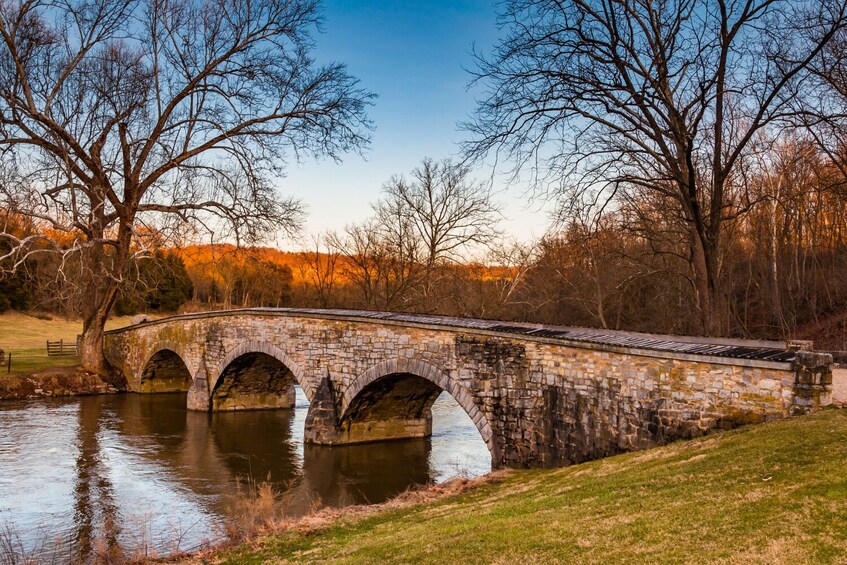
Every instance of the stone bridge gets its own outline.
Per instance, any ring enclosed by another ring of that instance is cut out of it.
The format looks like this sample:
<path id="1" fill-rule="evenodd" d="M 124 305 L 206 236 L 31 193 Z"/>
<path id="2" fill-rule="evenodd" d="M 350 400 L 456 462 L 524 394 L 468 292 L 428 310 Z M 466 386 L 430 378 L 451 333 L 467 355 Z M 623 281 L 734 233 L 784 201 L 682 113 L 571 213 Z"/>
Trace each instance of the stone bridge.
<path id="1" fill-rule="evenodd" d="M 187 408 L 200 411 L 292 408 L 297 384 L 310 401 L 305 441 L 328 445 L 430 436 L 432 403 L 442 391 L 447 391 L 467 413 L 490 450 L 494 467 L 552 466 L 578 462 L 746 424 L 813 410 L 831 403 L 832 355 L 810 352 L 811 344 L 693 338 L 406 314 L 334 310 L 278 309 L 246 309 L 177 316 L 106 332 L 106 354 L 113 366 L 124 374 L 130 392 L 188 391 Z"/>

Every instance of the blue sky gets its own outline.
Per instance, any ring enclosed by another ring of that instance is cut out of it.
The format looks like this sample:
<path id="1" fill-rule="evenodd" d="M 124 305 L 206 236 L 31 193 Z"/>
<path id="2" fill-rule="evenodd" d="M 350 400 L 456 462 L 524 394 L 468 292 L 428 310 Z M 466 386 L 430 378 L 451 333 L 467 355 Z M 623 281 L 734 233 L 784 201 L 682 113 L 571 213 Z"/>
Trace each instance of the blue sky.
<path id="1" fill-rule="evenodd" d="M 318 62 L 337 61 L 347 64 L 351 73 L 359 78 L 363 87 L 379 95 L 369 113 L 376 126 L 371 147 L 364 159 L 356 155 L 345 155 L 340 166 L 331 161 L 292 163 L 282 184 L 283 192 L 297 196 L 308 206 L 307 234 L 342 228 L 346 224 L 364 219 L 369 213 L 371 203 L 379 198 L 382 184 L 393 174 L 407 174 L 426 156 L 439 159 L 457 154 L 463 134 L 456 124 L 467 118 L 474 108 L 474 94 L 465 90 L 470 77 L 465 69 L 472 67 L 472 48 L 489 52 L 497 37 L 495 4 L 488 0 L 434 1 L 355 1 L 323 0 L 324 32 L 316 37 Z M 501 194 L 507 218 L 502 227 L 523 241 L 542 235 L 547 227 L 547 216 L 535 205 L 528 209 L 526 199 L 519 189 L 513 188 Z M 488 178 L 490 171 L 481 169 L 475 172 L 479 178 Z"/>

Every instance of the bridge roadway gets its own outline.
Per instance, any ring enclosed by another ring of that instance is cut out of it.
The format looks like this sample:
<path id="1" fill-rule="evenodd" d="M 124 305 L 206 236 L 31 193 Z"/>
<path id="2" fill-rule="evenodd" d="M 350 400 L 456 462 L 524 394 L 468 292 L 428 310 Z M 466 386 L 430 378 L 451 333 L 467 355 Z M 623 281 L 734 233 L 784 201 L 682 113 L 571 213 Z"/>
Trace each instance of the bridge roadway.
<path id="1" fill-rule="evenodd" d="M 106 332 L 106 355 L 112 365 L 124 375 L 130 392 L 188 391 L 188 409 L 200 411 L 293 408 L 295 384 L 301 386 L 310 403 L 305 441 L 330 445 L 420 437 L 431 435 L 431 405 L 445 389 L 466 411 L 487 444 L 495 467 L 525 467 L 562 465 L 697 436 L 713 431 L 815 410 L 831 403 L 832 356 L 811 351 L 811 343 L 713 339 L 422 315 L 345 310 L 259 309 L 219 311 L 176 316 Z"/>

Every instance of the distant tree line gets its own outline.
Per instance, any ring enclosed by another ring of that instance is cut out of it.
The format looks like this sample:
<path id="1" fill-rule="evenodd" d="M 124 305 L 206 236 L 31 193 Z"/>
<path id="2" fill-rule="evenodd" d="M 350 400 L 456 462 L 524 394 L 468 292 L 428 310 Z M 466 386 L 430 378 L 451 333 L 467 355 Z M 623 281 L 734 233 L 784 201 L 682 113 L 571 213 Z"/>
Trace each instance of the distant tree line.
<path id="1" fill-rule="evenodd" d="M 259 248 L 238 248 L 234 246 L 211 246 L 194 248 L 183 252 L 189 264 L 188 271 L 193 282 L 193 308 L 281 307 L 292 305 L 292 270 L 290 266 L 272 259 L 283 254 L 275 250 Z"/>
<path id="2" fill-rule="evenodd" d="M 678 215 L 672 196 L 660 195 L 628 200 L 590 220 L 572 217 L 539 241 L 524 245 L 495 235 L 496 205 L 483 206 L 473 217 L 481 232 L 463 231 L 465 238 L 450 254 L 429 255 L 423 237 L 406 223 L 420 208 L 407 209 L 390 182 L 369 220 L 320 237 L 312 251 L 303 254 L 292 291 L 292 304 L 316 307 L 342 307 L 409 311 L 681 334 L 704 334 L 703 320 L 699 314 L 696 275 L 692 270 L 687 221 Z M 756 167 L 748 170 L 735 214 L 723 220 L 719 262 L 715 275 L 722 335 L 755 338 L 814 338 L 823 347 L 847 350 L 847 176 L 811 138 L 797 135 L 768 145 L 756 155 Z M 460 222 L 447 222 L 442 240 L 448 240 Z M 438 186 L 420 193 L 439 195 Z"/>
<path id="3" fill-rule="evenodd" d="M 681 334 L 702 334 L 683 223 L 662 198 L 633 200 L 589 223 L 572 218 L 536 243 L 510 242 L 496 229 L 500 211 L 490 192 L 457 163 L 426 160 L 409 176 L 390 179 L 368 219 L 313 239 L 311 250 L 287 253 L 267 248 L 239 248 L 229 245 L 163 250 L 137 262 L 121 288 L 116 310 L 119 314 L 224 308 L 289 306 L 403 311 Z M 847 186 L 843 172 L 811 139 L 795 139 L 772 144 L 759 157 L 760 167 L 745 179 L 746 208 L 725 224 L 718 281 L 727 328 L 723 335 L 765 338 L 815 338 L 821 347 L 847 349 Z M 68 314 L 78 314 L 73 286 L 54 277 L 53 254 L 31 257 L 15 275 L 1 280 L 3 307 L 48 309 Z"/>

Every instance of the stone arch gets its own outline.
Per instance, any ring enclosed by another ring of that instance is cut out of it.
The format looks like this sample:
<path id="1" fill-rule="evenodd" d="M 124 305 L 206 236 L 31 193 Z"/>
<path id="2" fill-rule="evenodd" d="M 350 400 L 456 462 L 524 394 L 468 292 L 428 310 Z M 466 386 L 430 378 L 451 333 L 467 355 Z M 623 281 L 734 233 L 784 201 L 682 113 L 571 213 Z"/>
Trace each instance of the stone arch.
<path id="1" fill-rule="evenodd" d="M 471 395 L 463 386 L 445 372 L 422 360 L 399 358 L 382 362 L 371 367 L 364 372 L 345 389 L 342 395 L 339 412 L 341 421 L 345 418 L 352 403 L 361 392 L 369 386 L 386 377 L 397 374 L 409 374 L 423 379 L 448 392 L 470 417 L 485 442 L 494 461 L 496 461 L 496 446 L 494 442 L 493 431 L 488 420 L 475 404 Z"/>
<path id="2" fill-rule="evenodd" d="M 212 402 L 216 390 L 221 385 L 221 381 L 229 367 L 240 358 L 247 356 L 265 356 L 274 359 L 292 374 L 294 380 L 302 389 L 308 401 L 312 399 L 313 393 L 313 386 L 305 376 L 299 365 L 283 350 L 270 342 L 249 340 L 241 343 L 225 355 L 221 362 L 217 364 L 210 374 L 209 391 L 210 402 Z"/>
<path id="3" fill-rule="evenodd" d="M 139 370 L 137 374 L 137 392 L 187 392 L 192 385 L 194 372 L 187 361 L 183 349 L 176 344 L 167 341 L 163 341 L 158 343 Z"/>

